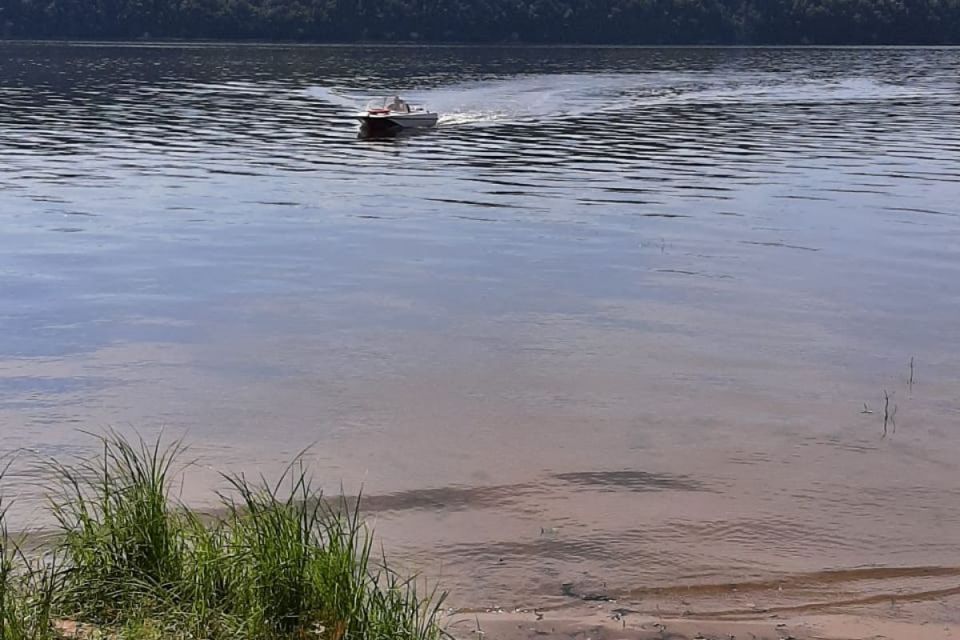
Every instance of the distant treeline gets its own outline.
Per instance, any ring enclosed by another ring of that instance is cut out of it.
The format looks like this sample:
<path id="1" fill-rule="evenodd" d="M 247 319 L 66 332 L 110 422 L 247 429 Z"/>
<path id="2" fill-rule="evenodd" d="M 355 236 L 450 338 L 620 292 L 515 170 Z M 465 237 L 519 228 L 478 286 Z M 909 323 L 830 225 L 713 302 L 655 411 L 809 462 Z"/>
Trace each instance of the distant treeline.
<path id="1" fill-rule="evenodd" d="M 331 42 L 389 41 L 664 44 L 960 44 L 960 0 L 0 0 L 0 33 L 9 38 L 77 38 L 100 39 L 163 38 L 206 39 L 256 39 Z"/>

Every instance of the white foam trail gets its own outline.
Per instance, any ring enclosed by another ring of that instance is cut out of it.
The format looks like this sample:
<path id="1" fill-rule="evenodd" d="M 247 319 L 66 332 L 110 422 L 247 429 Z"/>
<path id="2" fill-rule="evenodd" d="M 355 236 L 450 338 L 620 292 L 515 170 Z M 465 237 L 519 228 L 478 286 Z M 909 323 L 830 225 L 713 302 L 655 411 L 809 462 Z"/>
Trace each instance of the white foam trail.
<path id="1" fill-rule="evenodd" d="M 526 122 L 537 119 L 572 117 L 597 113 L 619 112 L 633 108 L 662 104 L 711 103 L 763 103 L 823 101 L 825 92 L 829 100 L 881 100 L 919 96 L 916 91 L 870 79 L 855 78 L 827 81 L 795 75 L 760 72 L 721 73 L 668 71 L 625 74 L 550 74 L 470 81 L 433 89 L 400 92 L 383 89 L 380 94 L 402 93 L 410 102 L 422 105 L 441 114 L 440 126 L 480 126 L 493 123 Z M 306 91 L 308 95 L 347 110 L 357 110 L 377 95 L 314 86 Z"/>
<path id="2" fill-rule="evenodd" d="M 572 74 L 554 75 L 527 76 L 488 81 L 475 81 L 413 94 L 412 99 L 424 102 L 446 116 L 445 122 L 453 124 L 527 120 L 532 117 L 553 117 L 579 114 L 597 110 L 619 97 L 625 77 L 618 75 L 603 76 Z"/>
<path id="3" fill-rule="evenodd" d="M 365 105 L 373 96 L 366 96 L 352 95 L 348 92 L 339 90 L 335 88 L 319 87 L 310 87 L 304 91 L 305 95 L 314 99 L 318 99 L 338 107 L 355 111 Z"/>

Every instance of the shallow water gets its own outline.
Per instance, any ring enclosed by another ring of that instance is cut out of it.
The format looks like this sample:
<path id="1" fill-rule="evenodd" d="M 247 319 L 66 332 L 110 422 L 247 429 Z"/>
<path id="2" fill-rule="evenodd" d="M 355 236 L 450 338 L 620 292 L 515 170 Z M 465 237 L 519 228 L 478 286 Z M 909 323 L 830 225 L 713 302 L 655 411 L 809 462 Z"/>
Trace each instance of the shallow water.
<path id="1" fill-rule="evenodd" d="M 181 495 L 202 504 L 219 481 L 210 467 L 273 472 L 305 446 L 325 486 L 365 492 L 375 526 L 389 548 L 453 588 L 457 605 L 513 607 L 563 597 L 565 582 L 624 596 L 657 587 L 719 584 L 869 567 L 955 571 L 960 550 L 960 329 L 960 51 L 929 49 L 653 49 L 78 46 L 2 44 L 0 65 L 0 448 L 21 453 L 4 487 L 19 526 L 44 522 L 30 459 L 85 454 L 90 440 L 79 429 L 118 428 L 186 435 L 196 460 Z M 436 131 L 389 140 L 359 140 L 349 114 L 381 92 L 398 92 L 443 112 Z M 883 391 L 897 409 L 883 436 Z"/>

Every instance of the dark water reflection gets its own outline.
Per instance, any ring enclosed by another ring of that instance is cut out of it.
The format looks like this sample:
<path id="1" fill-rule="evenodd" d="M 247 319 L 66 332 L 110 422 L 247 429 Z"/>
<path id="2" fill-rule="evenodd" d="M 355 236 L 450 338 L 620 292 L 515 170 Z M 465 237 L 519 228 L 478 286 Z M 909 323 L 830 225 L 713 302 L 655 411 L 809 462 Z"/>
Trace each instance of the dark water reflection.
<path id="1" fill-rule="evenodd" d="M 439 559 L 463 602 L 526 601 L 557 592 L 557 585 L 587 574 L 621 589 L 858 566 L 955 565 L 960 407 L 957 400 L 960 299 L 960 53 L 934 49 L 801 50 L 83 46 L 0 44 L 0 410 L 2 448 L 55 455 L 85 451 L 78 427 L 125 426 L 185 432 L 206 464 L 270 471 L 306 444 L 330 488 L 365 486 L 385 540 L 425 567 Z M 359 140 L 351 115 L 370 95 L 397 91 L 442 112 L 437 130 L 385 140 Z M 896 393 L 898 432 L 883 440 L 877 411 L 884 389 Z M 16 483 L 16 516 L 26 522 L 39 502 L 31 483 Z M 197 468 L 184 492 L 198 501 L 217 476 Z M 916 385 L 905 382 L 911 356 L 918 364 Z"/>

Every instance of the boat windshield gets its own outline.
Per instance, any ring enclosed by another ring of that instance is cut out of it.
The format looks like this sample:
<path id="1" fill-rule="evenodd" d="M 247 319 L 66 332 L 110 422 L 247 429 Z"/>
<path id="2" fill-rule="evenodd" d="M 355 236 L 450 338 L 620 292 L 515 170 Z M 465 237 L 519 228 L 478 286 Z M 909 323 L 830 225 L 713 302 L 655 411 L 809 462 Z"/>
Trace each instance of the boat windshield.
<path id="1" fill-rule="evenodd" d="M 412 110 L 408 103 L 396 96 L 387 98 L 387 97 L 375 99 L 369 102 L 367 106 L 367 110 L 382 109 L 388 109 L 393 112 L 410 113 Z"/>

